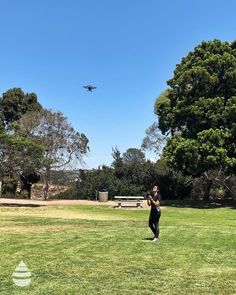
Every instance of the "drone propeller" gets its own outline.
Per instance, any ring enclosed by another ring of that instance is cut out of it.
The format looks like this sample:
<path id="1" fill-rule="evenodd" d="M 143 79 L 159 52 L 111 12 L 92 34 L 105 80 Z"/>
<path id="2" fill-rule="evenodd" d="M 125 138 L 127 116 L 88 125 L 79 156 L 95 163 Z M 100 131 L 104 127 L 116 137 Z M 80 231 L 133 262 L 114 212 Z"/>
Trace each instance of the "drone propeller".
<path id="1" fill-rule="evenodd" d="M 84 87 L 84 88 L 91 92 L 92 91 L 98 87 L 96 87 L 91 85 L 82 86 Z"/>

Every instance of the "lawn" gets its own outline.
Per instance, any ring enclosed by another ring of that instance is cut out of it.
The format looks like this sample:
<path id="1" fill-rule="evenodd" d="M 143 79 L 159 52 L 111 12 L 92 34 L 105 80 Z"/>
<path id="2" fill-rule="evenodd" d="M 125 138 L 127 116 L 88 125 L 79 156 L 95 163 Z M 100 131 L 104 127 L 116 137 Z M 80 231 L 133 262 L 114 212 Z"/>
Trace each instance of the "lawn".
<path id="1" fill-rule="evenodd" d="M 236 210 L 231 208 L 203 209 L 164 207 L 160 223 L 161 239 L 160 243 L 152 243 L 149 239 L 152 235 L 147 226 L 148 210 L 140 210 L 114 209 L 107 206 L 78 206 L 10 207 L 0 207 L 0 235 L 1 251 L 0 274 L 0 294 L 49 295 L 82 295 L 107 294 L 111 295 L 185 294 L 189 295 L 196 294 L 206 295 L 215 294 L 236 294 Z M 25 262 L 32 273 L 31 284 L 24 288 L 15 286 L 12 280 L 12 273 L 21 260 Z"/>

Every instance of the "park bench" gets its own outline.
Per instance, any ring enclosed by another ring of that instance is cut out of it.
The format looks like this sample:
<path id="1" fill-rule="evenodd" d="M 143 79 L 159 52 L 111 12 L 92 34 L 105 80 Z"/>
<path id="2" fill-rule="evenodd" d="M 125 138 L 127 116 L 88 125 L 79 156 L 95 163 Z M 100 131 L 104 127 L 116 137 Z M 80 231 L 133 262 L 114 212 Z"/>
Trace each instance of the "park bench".
<path id="1" fill-rule="evenodd" d="M 136 203 L 136 207 L 138 208 L 142 208 L 141 203 L 143 202 L 144 198 L 143 196 L 114 196 L 114 202 L 118 203 L 118 206 L 114 206 L 114 208 L 119 207 L 117 208 L 122 208 L 122 205 L 124 204 L 128 204 L 132 203 L 130 204 Z"/>

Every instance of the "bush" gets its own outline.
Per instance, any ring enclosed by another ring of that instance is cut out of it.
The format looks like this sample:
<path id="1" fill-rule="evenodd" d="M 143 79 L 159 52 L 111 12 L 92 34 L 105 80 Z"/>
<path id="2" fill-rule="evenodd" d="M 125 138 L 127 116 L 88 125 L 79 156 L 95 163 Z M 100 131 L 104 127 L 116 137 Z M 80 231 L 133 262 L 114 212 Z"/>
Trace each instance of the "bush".
<path id="1" fill-rule="evenodd" d="M 17 186 L 18 178 L 16 176 L 12 176 L 13 175 L 9 176 L 5 176 L 3 177 L 2 190 L 2 197 L 9 198 L 14 198 L 15 196 Z"/>
<path id="2" fill-rule="evenodd" d="M 61 199 L 86 199 L 95 200 L 99 190 L 105 187 L 108 191 L 108 197 L 110 201 L 116 195 L 132 195 L 130 196 L 144 195 L 151 190 L 154 185 L 159 185 L 163 199 L 171 198 L 172 199 L 186 198 L 189 194 L 191 190 L 191 186 L 186 186 L 185 184 L 186 178 L 179 172 L 174 171 L 168 167 L 164 160 L 159 160 L 156 164 L 149 161 L 131 161 L 127 163 L 120 163 L 114 168 L 103 166 L 99 169 L 85 170 L 80 170 L 80 175 L 78 185 L 72 185 L 68 191 L 59 194 L 54 198 Z"/>
<path id="3" fill-rule="evenodd" d="M 52 198 L 55 199 L 66 199 L 70 200 L 77 199 L 85 199 L 85 198 L 80 196 L 78 190 L 74 184 L 73 186 L 69 187 L 69 189 L 65 191 L 53 196 Z"/>

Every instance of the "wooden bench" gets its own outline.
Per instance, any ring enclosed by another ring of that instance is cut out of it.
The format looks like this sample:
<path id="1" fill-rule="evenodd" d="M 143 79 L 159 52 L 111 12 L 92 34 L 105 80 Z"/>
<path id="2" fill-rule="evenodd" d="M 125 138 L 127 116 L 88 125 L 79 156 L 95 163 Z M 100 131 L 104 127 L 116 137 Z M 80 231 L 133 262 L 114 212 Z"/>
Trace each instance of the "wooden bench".
<path id="1" fill-rule="evenodd" d="M 122 208 L 122 204 L 127 203 L 136 203 L 136 207 L 138 208 L 142 208 L 141 203 L 143 202 L 144 198 L 143 196 L 114 196 L 114 202 L 117 202 L 118 204 L 118 206 L 114 206 L 113 208 L 119 207 L 117 208 Z"/>

